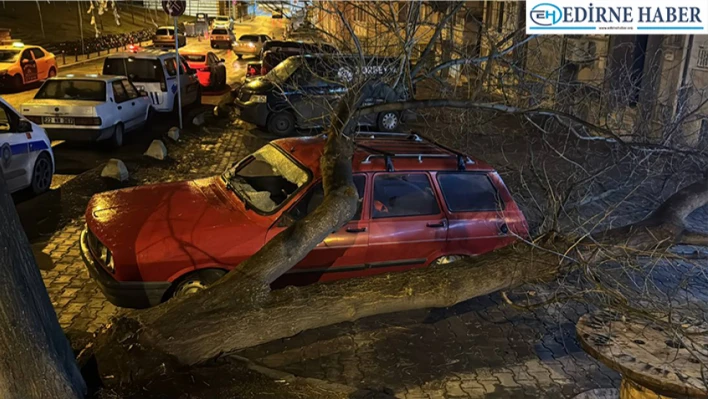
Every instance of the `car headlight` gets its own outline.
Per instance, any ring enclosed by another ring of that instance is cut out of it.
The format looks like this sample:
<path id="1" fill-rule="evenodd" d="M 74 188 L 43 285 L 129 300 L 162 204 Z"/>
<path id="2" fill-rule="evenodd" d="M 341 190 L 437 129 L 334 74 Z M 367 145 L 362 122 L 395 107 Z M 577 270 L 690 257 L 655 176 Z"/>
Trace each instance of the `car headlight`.
<path id="1" fill-rule="evenodd" d="M 252 95 L 250 99 L 251 102 L 260 103 L 266 103 L 267 99 L 267 96 L 265 95 Z"/>

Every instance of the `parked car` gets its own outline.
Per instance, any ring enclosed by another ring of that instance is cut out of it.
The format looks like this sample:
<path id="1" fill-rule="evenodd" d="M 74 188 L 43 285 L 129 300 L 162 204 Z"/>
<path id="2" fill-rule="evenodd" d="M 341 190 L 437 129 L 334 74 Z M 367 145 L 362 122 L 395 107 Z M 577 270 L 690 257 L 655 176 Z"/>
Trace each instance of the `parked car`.
<path id="1" fill-rule="evenodd" d="M 219 48 L 223 47 L 231 50 L 233 44 L 236 40 L 234 35 L 231 30 L 226 28 L 218 27 L 212 30 L 210 34 L 210 42 L 211 48 Z"/>
<path id="2" fill-rule="evenodd" d="M 261 56 L 260 69 L 256 69 L 253 73 L 249 75 L 250 69 L 247 73 L 245 82 L 249 82 L 258 76 L 263 76 L 287 58 L 298 55 L 329 54 L 336 54 L 340 52 L 336 47 L 330 44 L 313 42 L 299 41 L 277 41 L 273 40 L 265 43 L 263 47 L 263 51 Z"/>
<path id="3" fill-rule="evenodd" d="M 41 194 L 50 188 L 53 175 L 55 169 L 54 158 L 50 142 L 43 128 L 25 118 L 0 96 L 0 168 L 8 188 L 11 193 L 28 188 L 35 194 Z"/>
<path id="4" fill-rule="evenodd" d="M 243 85 L 236 94 L 234 101 L 238 118 L 262 128 L 266 128 L 268 132 L 282 137 L 291 135 L 298 129 L 324 127 L 328 122 L 332 112 L 339 100 L 347 91 L 347 83 L 357 74 L 383 75 L 388 72 L 388 65 L 375 65 L 373 57 L 361 70 L 357 70 L 357 64 L 355 58 L 348 56 L 318 56 L 309 55 L 290 57 L 281 63 L 264 76 Z M 381 131 L 395 131 L 400 127 L 401 115 L 398 111 L 385 111 L 375 115 L 368 115 L 358 121 L 359 125 L 375 126 Z M 364 102 L 363 106 L 405 99 L 405 93 L 400 93 L 384 84 L 379 84 L 376 91 Z"/>
<path id="5" fill-rule="evenodd" d="M 153 45 L 157 47 L 175 47 L 175 31 L 174 27 L 170 26 L 163 26 L 157 28 L 155 35 L 153 38 Z M 183 30 L 178 29 L 177 38 L 178 46 L 182 47 L 186 45 L 186 37 Z"/>
<path id="6" fill-rule="evenodd" d="M 0 46 L 0 87 L 7 87 L 17 90 L 22 89 L 25 85 L 47 79 L 57 75 L 58 68 L 56 64 L 55 55 L 39 46 L 30 45 L 26 45 L 20 42 L 16 42 L 11 45 L 6 45 Z"/>
<path id="7" fill-rule="evenodd" d="M 221 28 L 225 28 L 229 30 L 233 30 L 234 24 L 234 20 L 228 16 L 223 15 L 219 15 L 215 17 L 214 17 L 211 24 L 212 29 Z"/>
<path id="8" fill-rule="evenodd" d="M 36 94 L 33 100 L 22 104 L 21 109 L 26 118 L 42 126 L 52 140 L 80 141 L 87 142 L 109 141 L 113 147 L 119 147 L 123 144 L 124 134 L 145 127 L 149 122 L 152 112 L 151 101 L 145 92 L 141 92 L 124 76 L 91 75 L 83 77 L 68 76 L 51 78 L 45 82 Z"/>
<path id="9" fill-rule="evenodd" d="M 313 138 L 292 138 L 273 141 L 228 169 L 223 175 L 191 181 L 142 186 L 93 195 L 86 210 L 86 227 L 80 238 L 81 254 L 90 273 L 109 301 L 118 306 L 138 308 L 152 306 L 172 297 L 191 293 L 205 288 L 259 250 L 276 235 L 314 210 L 324 200 L 320 162 L 326 139 L 320 136 Z M 377 134 L 356 140 L 357 147 L 352 160 L 353 180 L 359 195 L 359 208 L 351 221 L 331 234 L 302 260 L 273 284 L 275 288 L 378 274 L 447 263 L 461 257 L 479 255 L 513 243 L 516 235 L 527 236 L 527 222 L 499 175 L 491 166 L 416 135 L 404 134 Z"/>
<path id="10" fill-rule="evenodd" d="M 152 102 L 153 109 L 158 112 L 173 112 L 177 110 L 177 66 L 175 53 L 152 50 L 147 50 L 137 53 L 119 53 L 110 55 L 104 60 L 103 69 L 103 75 L 114 75 L 127 76 L 139 91 L 145 91 Z M 180 55 L 180 82 L 182 94 L 182 107 L 201 103 L 201 87 L 197 76 L 197 72 L 187 66 L 187 62 Z"/>
<path id="11" fill-rule="evenodd" d="M 268 36 L 263 34 L 250 34 L 246 35 L 242 35 L 238 40 L 234 42 L 232 49 L 240 60 L 244 55 L 249 55 L 258 57 L 261 53 L 261 50 L 265 42 L 272 39 Z"/>
<path id="12" fill-rule="evenodd" d="M 218 58 L 213 52 L 192 50 L 181 52 L 180 55 L 184 57 L 190 68 L 196 71 L 199 82 L 202 87 L 212 89 L 225 87 L 226 83 L 226 68 L 224 64 L 225 60 Z"/>

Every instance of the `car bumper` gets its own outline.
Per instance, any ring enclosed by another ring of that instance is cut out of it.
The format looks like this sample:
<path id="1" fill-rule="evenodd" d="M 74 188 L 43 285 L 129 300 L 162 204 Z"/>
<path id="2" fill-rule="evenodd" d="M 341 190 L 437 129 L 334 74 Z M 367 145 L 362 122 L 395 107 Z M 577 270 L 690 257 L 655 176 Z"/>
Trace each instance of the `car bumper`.
<path id="1" fill-rule="evenodd" d="M 115 280 L 115 278 L 95 261 L 88 247 L 87 232 L 85 229 L 81 234 L 80 243 L 80 252 L 83 260 L 90 274 L 106 297 L 108 301 L 117 306 L 122 307 L 139 309 L 154 306 L 160 304 L 165 294 L 172 284 L 168 282 L 122 282 Z"/>
<path id="2" fill-rule="evenodd" d="M 113 134 L 116 128 L 112 127 L 92 129 L 83 129 L 71 127 L 48 127 L 41 125 L 51 140 L 60 140 L 78 142 L 94 142 L 104 140 L 110 138 Z"/>
<path id="3" fill-rule="evenodd" d="M 233 45 L 232 50 L 235 54 L 248 55 L 256 55 L 260 53 L 260 49 L 256 48 L 257 47 L 243 46 L 234 46 Z"/>
<path id="4" fill-rule="evenodd" d="M 234 103 L 236 107 L 237 116 L 243 121 L 254 124 L 258 126 L 266 126 L 269 114 L 267 104 L 263 103 L 251 103 L 249 102 L 243 103 L 237 100 Z"/>
<path id="5" fill-rule="evenodd" d="M 211 46 L 218 47 L 219 47 L 223 46 L 227 48 L 231 47 L 232 43 L 231 41 L 227 40 L 211 40 L 210 42 Z"/>

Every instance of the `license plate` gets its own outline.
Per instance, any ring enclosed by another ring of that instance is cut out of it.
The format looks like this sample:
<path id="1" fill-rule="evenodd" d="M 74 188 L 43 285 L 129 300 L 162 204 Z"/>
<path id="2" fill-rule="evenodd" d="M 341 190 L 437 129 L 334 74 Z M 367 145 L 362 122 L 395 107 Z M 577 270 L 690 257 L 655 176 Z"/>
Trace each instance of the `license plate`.
<path id="1" fill-rule="evenodd" d="M 43 124 L 64 124 L 71 125 L 75 124 L 75 119 L 73 118 L 59 117 L 43 117 L 42 120 Z"/>

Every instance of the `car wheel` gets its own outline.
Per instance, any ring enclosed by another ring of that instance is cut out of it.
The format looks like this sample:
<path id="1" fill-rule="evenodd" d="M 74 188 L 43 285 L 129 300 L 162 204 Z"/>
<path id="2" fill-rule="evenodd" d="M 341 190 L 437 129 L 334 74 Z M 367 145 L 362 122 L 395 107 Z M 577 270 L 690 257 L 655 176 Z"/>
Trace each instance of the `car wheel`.
<path id="1" fill-rule="evenodd" d="M 115 128 L 114 133 L 110 139 L 109 138 L 110 142 L 112 148 L 118 148 L 122 146 L 123 142 L 124 128 L 122 124 L 119 124 L 115 126 Z"/>
<path id="2" fill-rule="evenodd" d="M 267 130 L 271 133 L 283 137 L 291 136 L 295 130 L 295 119 L 291 112 L 285 111 L 281 111 L 272 115 L 269 119 L 267 123 Z"/>
<path id="3" fill-rule="evenodd" d="M 172 297 L 180 297 L 194 294 L 207 288 L 226 274 L 226 271 L 215 269 L 209 269 L 205 270 L 202 270 L 188 274 L 179 280 L 172 292 Z"/>
<path id="4" fill-rule="evenodd" d="M 24 85 L 23 80 L 21 75 L 17 74 L 12 78 L 12 88 L 15 90 L 20 90 L 22 89 Z"/>
<path id="5" fill-rule="evenodd" d="M 51 185 L 53 174 L 52 160 L 48 153 L 42 152 L 38 157 L 34 164 L 31 186 L 33 193 L 37 195 L 47 191 Z"/>
<path id="6" fill-rule="evenodd" d="M 48 72 L 47 79 L 55 77 L 57 73 L 56 74 L 56 69 L 53 67 L 51 67 Z"/>
<path id="7" fill-rule="evenodd" d="M 400 119 L 398 113 L 394 111 L 386 111 L 378 114 L 377 120 L 377 127 L 379 131 L 386 132 L 390 132 L 398 130 L 400 123 Z"/>
<path id="8" fill-rule="evenodd" d="M 237 57 L 240 61 L 243 57 L 243 54 L 237 54 Z"/>
<path id="9" fill-rule="evenodd" d="M 446 255 L 448 256 L 443 256 L 436 259 L 432 264 L 436 266 L 449 264 L 466 258 L 469 258 L 469 256 L 463 255 Z"/>

